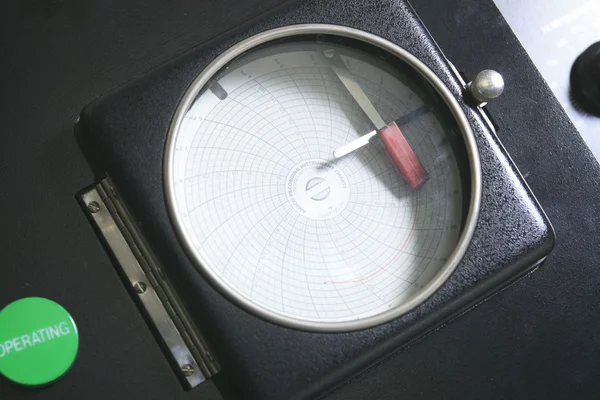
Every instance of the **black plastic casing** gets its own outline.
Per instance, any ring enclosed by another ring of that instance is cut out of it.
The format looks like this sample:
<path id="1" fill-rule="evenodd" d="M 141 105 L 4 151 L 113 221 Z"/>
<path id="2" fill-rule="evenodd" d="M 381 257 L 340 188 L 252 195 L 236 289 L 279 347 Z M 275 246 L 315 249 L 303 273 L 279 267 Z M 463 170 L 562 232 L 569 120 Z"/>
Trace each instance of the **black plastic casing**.
<path id="1" fill-rule="evenodd" d="M 261 22 L 212 40 L 89 105 L 83 110 L 76 126 L 79 141 L 99 178 L 109 176 L 136 219 L 189 313 L 200 328 L 223 369 L 215 379 L 226 398 L 253 399 L 299 399 L 320 397 L 399 350 L 412 341 L 532 270 L 553 249 L 554 237 L 551 225 L 497 138 L 478 111 L 465 103 L 462 86 L 449 64 L 408 3 L 400 0 L 351 1 L 334 0 L 330 1 L 310 1 L 265 18 Z M 409 51 L 435 72 L 457 98 L 471 125 L 478 147 L 483 175 L 481 212 L 471 245 L 453 275 L 435 294 L 414 310 L 395 320 L 373 328 L 349 333 L 311 333 L 281 327 L 257 318 L 230 302 L 206 281 L 186 256 L 173 230 L 166 208 L 163 181 L 163 158 L 168 129 L 179 101 L 194 78 L 219 54 L 241 40 L 265 30 L 288 25 L 309 23 L 337 24 L 363 30 L 385 38 Z"/>

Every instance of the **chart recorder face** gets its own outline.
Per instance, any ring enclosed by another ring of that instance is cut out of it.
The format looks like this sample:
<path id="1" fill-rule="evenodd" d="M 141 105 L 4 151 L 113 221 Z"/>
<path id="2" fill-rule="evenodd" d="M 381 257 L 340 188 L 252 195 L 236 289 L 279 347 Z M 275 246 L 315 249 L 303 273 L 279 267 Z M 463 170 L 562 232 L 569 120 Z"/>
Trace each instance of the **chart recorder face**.
<path id="1" fill-rule="evenodd" d="M 170 212 L 182 241 L 197 267 L 227 296 L 248 309 L 276 323 L 308 330 L 343 331 L 368 327 L 403 314 L 435 292 L 456 266 L 471 235 L 479 204 L 479 162 L 470 129 L 442 83 L 414 57 L 389 43 L 386 49 L 373 36 L 357 31 L 314 33 L 309 30 L 283 38 L 263 38 L 261 43 L 243 43 L 230 50 L 203 72 L 189 90 L 170 131 L 166 162 L 166 189 Z"/>
<path id="2" fill-rule="evenodd" d="M 193 387 L 222 369 L 225 379 L 255 389 L 258 397 L 293 398 L 304 388 L 297 387 L 295 370 L 312 382 L 311 393 L 322 392 L 343 363 L 356 373 L 414 339 L 539 264 L 553 244 L 548 222 L 501 146 L 481 105 L 502 92 L 501 76 L 489 70 L 466 84 L 429 42 L 408 40 L 422 28 L 400 34 L 378 31 L 378 35 L 339 25 L 315 24 L 288 25 L 281 20 L 198 53 L 198 58 L 171 65 L 92 105 L 82 116 L 82 142 L 98 162 L 97 170 L 109 177 L 82 194 L 82 204 L 123 270 L 134 297 L 143 304 L 188 386 Z M 286 372 L 279 368 L 289 353 L 304 353 Z M 126 106 L 136 103 L 139 117 L 132 121 Z M 167 109 L 154 106 L 172 98 Z M 140 150 L 135 145 L 144 139 L 149 143 Z M 167 330 L 176 320 L 177 333 Z"/>

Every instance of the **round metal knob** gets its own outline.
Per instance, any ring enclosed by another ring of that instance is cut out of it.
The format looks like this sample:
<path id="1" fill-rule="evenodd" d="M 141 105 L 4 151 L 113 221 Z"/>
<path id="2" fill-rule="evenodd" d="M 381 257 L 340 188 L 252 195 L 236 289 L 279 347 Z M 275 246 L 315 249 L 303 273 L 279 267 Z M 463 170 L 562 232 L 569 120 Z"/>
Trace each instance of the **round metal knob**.
<path id="1" fill-rule="evenodd" d="M 474 98 L 481 103 L 486 103 L 498 97 L 503 93 L 504 87 L 504 81 L 501 75 L 497 72 L 493 70 L 483 70 L 477 74 L 473 81 L 469 82 L 467 87 Z"/>

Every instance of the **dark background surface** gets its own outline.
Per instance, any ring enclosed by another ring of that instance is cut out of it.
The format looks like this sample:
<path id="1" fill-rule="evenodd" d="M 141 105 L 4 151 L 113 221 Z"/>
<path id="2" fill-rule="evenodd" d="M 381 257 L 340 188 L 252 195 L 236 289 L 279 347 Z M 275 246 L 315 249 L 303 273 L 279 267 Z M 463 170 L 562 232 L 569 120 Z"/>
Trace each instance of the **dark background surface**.
<path id="1" fill-rule="evenodd" d="M 3 139 L 0 149 L 0 307 L 24 296 L 50 297 L 70 310 L 78 325 L 82 342 L 77 362 L 65 378 L 43 390 L 22 390 L 0 379 L 0 399 L 41 398 L 74 399 L 86 398 L 219 399 L 212 382 L 187 393 L 183 390 L 75 200 L 75 193 L 95 180 L 75 141 L 72 126 L 81 108 L 95 98 L 141 75 L 147 70 L 278 4 L 275 0 L 190 1 L 12 0 L 4 2 L 0 20 L 0 116 Z M 472 0 L 412 0 L 412 4 L 449 58 L 470 77 L 483 68 L 495 68 L 504 75 L 507 86 L 505 95 L 489 107 L 501 129 L 499 136 L 553 222 L 557 236 L 557 246 L 542 268 L 388 360 L 384 364 L 341 389 L 333 398 L 478 398 L 596 398 L 600 390 L 600 287 L 598 223 L 600 170 L 589 151 L 491 2 Z"/>

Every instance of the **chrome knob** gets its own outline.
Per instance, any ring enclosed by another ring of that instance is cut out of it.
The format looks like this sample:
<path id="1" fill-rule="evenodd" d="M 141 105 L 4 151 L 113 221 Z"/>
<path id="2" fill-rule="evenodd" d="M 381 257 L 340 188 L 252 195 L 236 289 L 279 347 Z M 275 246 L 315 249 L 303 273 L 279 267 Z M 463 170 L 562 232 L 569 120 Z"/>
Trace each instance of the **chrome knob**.
<path id="1" fill-rule="evenodd" d="M 493 70 L 484 70 L 479 72 L 473 80 L 466 85 L 472 95 L 479 103 L 481 105 L 490 101 L 498 97 L 503 93 L 504 87 L 504 81 L 502 75 Z"/>

